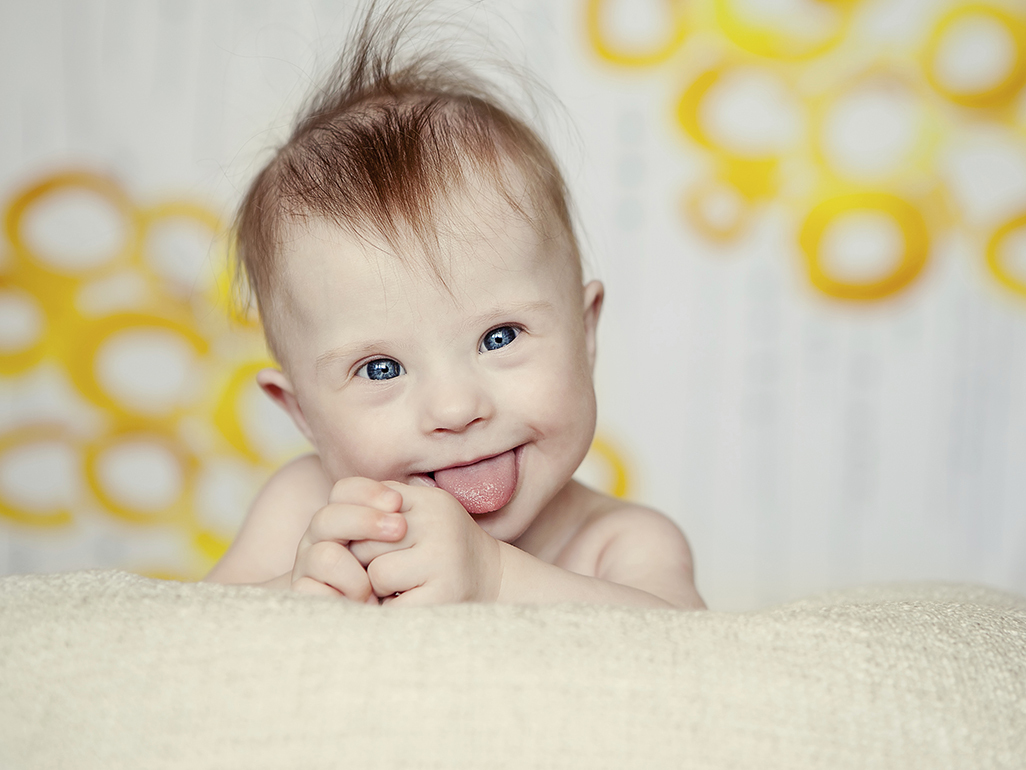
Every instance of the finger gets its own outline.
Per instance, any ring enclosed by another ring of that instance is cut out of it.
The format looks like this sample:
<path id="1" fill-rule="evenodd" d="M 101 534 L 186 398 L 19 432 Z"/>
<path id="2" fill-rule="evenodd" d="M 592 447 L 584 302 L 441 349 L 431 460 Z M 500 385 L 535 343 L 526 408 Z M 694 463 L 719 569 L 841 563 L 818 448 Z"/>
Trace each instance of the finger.
<path id="1" fill-rule="evenodd" d="M 351 600 L 364 603 L 373 592 L 370 580 L 365 570 L 345 546 L 331 541 L 322 541 L 312 545 L 303 552 L 293 571 L 293 584 L 309 579 L 329 587 Z"/>
<path id="2" fill-rule="evenodd" d="M 347 543 L 353 540 L 378 540 L 392 541 L 402 539 L 407 531 L 407 524 L 404 516 L 398 513 L 389 513 L 373 508 L 349 504 L 333 503 L 318 510 L 312 518 L 304 537 L 305 541 L 310 544 L 327 540 Z"/>
<path id="3" fill-rule="evenodd" d="M 379 597 L 387 597 L 410 590 L 420 585 L 422 581 L 418 579 L 416 572 L 410 570 L 410 550 L 387 553 L 371 561 L 366 570 L 366 574 L 370 582 L 374 594 Z"/>
<path id="4" fill-rule="evenodd" d="M 377 540 L 369 540 L 353 541 L 348 544 L 350 551 L 365 568 L 375 559 L 387 553 L 408 548 L 412 545 L 405 538 L 399 541 L 388 542 Z"/>
<path id="5" fill-rule="evenodd" d="M 432 591 L 430 586 L 425 585 L 415 587 L 407 591 L 399 593 L 398 595 L 390 595 L 381 599 L 381 604 L 391 606 L 399 607 L 422 606 L 435 605 L 443 602 Z"/>
<path id="6" fill-rule="evenodd" d="M 382 482 L 363 477 L 348 477 L 339 480 L 333 486 L 328 499 L 329 503 L 347 503 L 379 508 L 386 511 L 397 512 L 402 504 L 402 493 Z"/>
<path id="7" fill-rule="evenodd" d="M 451 494 L 440 488 L 431 486 L 415 478 L 408 484 L 403 484 L 399 482 L 387 481 L 382 483 L 401 495 L 402 501 L 399 511 L 405 513 L 418 506 L 424 505 L 433 506 L 441 504 L 451 504 L 463 511 L 462 505 Z"/>
<path id="8" fill-rule="evenodd" d="M 312 578 L 304 576 L 292 582 L 291 586 L 291 590 L 298 593 L 302 593 L 310 595 L 320 595 L 340 598 L 344 598 L 342 594 L 334 588 L 323 583 L 317 581 Z"/>

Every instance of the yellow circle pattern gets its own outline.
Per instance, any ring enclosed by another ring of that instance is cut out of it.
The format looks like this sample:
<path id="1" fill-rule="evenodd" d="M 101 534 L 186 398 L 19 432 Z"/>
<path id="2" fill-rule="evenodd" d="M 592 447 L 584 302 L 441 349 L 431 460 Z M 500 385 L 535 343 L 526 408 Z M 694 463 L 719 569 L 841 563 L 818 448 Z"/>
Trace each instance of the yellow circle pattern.
<path id="1" fill-rule="evenodd" d="M 848 300 L 879 300 L 899 292 L 911 283 L 926 265 L 929 247 L 929 235 L 922 215 L 911 205 L 899 197 L 882 193 L 864 193 L 833 198 L 821 202 L 809 214 L 802 228 L 799 240 L 808 265 L 809 278 L 814 286 L 830 296 Z M 904 249 L 898 265 L 888 274 L 866 282 L 845 281 L 831 275 L 824 263 L 820 249 L 822 238 L 827 227 L 840 216 L 852 212 L 879 212 L 889 216 L 898 224 L 904 237 Z"/>
<path id="2" fill-rule="evenodd" d="M 38 308 L 43 329 L 26 346 L 0 349 L 0 378 L 9 383 L 31 375 L 42 365 L 57 367 L 93 418 L 82 423 L 29 421 L 0 429 L 0 462 L 20 452 L 47 445 L 60 445 L 78 460 L 68 489 L 81 489 L 79 499 L 38 509 L 11 498 L 0 484 L 0 521 L 9 527 L 69 531 L 81 516 L 98 513 L 128 528 L 157 528 L 185 543 L 190 554 L 185 563 L 121 565 L 155 577 L 192 579 L 204 574 L 229 546 L 231 534 L 201 520 L 197 504 L 200 475 L 209 464 L 229 457 L 263 476 L 271 473 L 284 456 L 271 456 L 246 432 L 245 397 L 257 371 L 269 364 L 258 321 L 232 303 L 230 236 L 212 209 L 192 201 L 170 200 L 143 207 L 134 202 L 114 179 L 79 168 L 37 179 L 14 194 L 3 215 L 9 256 L 0 262 L 0 304 L 9 296 Z M 199 383 L 190 383 L 189 394 L 155 410 L 110 391 L 97 369 L 106 345 L 123 334 L 137 332 L 173 336 L 191 353 Z M 66 267 L 53 255 L 41 253 L 26 232 L 27 216 L 68 191 L 94 195 L 123 220 L 124 228 L 116 249 L 83 267 Z M 182 223 L 210 236 L 212 269 L 205 284 L 195 285 L 161 273 L 148 250 L 151 236 L 162 225 Z M 173 465 L 171 497 L 148 503 L 114 487 L 105 463 L 114 453 L 131 454 L 143 446 Z M 81 300 L 93 285 L 127 274 L 147 289 L 130 307 L 91 309 Z M 598 438 L 590 456 L 606 468 L 610 493 L 623 496 L 630 488 L 622 455 L 610 441 Z"/>
<path id="3" fill-rule="evenodd" d="M 236 324 L 228 323 L 229 294 L 228 235 L 213 210 L 192 201 L 171 200 L 148 207 L 138 206 L 112 177 L 77 168 L 35 180 L 16 193 L 3 212 L 8 255 L 0 264 L 0 303 L 6 293 L 39 308 L 43 329 L 27 347 L 0 350 L 0 376 L 10 381 L 29 375 L 41 364 L 56 365 L 93 411 L 92 429 L 65 423 L 30 421 L 0 429 L 0 459 L 36 445 L 59 443 L 79 457 L 77 484 L 87 493 L 71 505 L 36 511 L 12 500 L 0 488 L 0 518 L 12 526 L 36 529 L 69 528 L 82 510 L 97 510 L 128 526 L 169 527 L 184 534 L 195 556 L 194 563 L 144 567 L 146 573 L 193 577 L 203 573 L 227 548 L 229 535 L 203 523 L 196 512 L 196 480 L 203 463 L 219 457 L 241 455 L 256 468 L 268 473 L 275 465 L 247 447 L 236 424 L 217 419 L 228 407 L 216 392 L 217 382 L 251 374 L 255 365 L 269 365 L 258 325 L 246 314 L 235 313 Z M 148 331 L 169 334 L 184 342 L 199 364 L 197 371 L 204 380 L 193 397 L 155 414 L 141 411 L 105 388 L 96 371 L 97 358 L 103 346 L 123 332 Z M 69 191 L 96 196 L 123 220 L 125 230 L 115 251 L 83 267 L 66 265 L 39 251 L 26 232 L 26 221 L 36 208 Z M 174 460 L 181 480 L 173 501 L 157 510 L 145 510 L 108 487 L 99 468 L 107 451 L 139 443 L 157 448 Z M 182 220 L 210 233 L 216 275 L 202 291 L 182 291 L 154 269 L 146 251 L 147 236 L 156 225 Z M 83 309 L 81 297 L 92 284 L 126 273 L 143 280 L 149 291 L 135 307 L 98 313 Z M 189 422 L 212 426 L 198 453 L 185 428 Z"/>
<path id="4" fill-rule="evenodd" d="M 923 65 L 928 81 L 942 95 L 953 102 L 969 107 L 978 108 L 996 107 L 1010 103 L 1026 83 L 1026 21 L 996 6 L 976 3 L 969 3 L 955 8 L 943 16 L 933 30 L 925 50 Z M 997 23 L 1006 30 L 1015 46 L 1014 58 L 1008 72 L 1002 81 L 981 91 L 973 92 L 955 91 L 946 86 L 937 75 L 935 67 L 936 59 L 943 39 L 960 23 L 975 18 L 987 19 Z"/>
<path id="5" fill-rule="evenodd" d="M 670 101 L 680 135 L 712 160 L 710 172 L 682 193 L 679 212 L 694 231 L 712 243 L 725 244 L 743 237 L 760 208 L 770 204 L 789 210 L 798 225 L 795 251 L 812 290 L 842 302 L 878 302 L 905 291 L 923 275 L 937 231 L 964 224 L 979 244 L 980 264 L 1003 287 L 1019 297 L 1026 296 L 1026 276 L 1014 274 L 1000 248 L 1007 234 L 1023 224 L 1018 218 L 992 232 L 980 232 L 975 226 L 960 222 L 958 197 L 941 171 L 942 148 L 964 127 L 974 131 L 983 120 L 1025 140 L 1021 116 L 1026 84 L 1026 9 L 979 2 L 957 2 L 940 10 L 923 24 L 923 43 L 879 43 L 860 28 L 859 15 L 867 5 L 856 0 L 805 0 L 830 12 L 836 22 L 817 38 L 806 38 L 742 12 L 738 0 L 698 0 L 674 7 L 672 32 L 646 50 L 624 51 L 612 43 L 600 20 L 607 3 L 585 0 L 584 32 L 593 50 L 605 65 L 650 73 L 655 69 L 678 90 Z M 885 90 L 899 88 L 915 103 L 919 115 L 911 147 L 897 166 L 867 178 L 846 178 L 846 171 L 831 164 L 824 149 L 827 114 L 840 98 L 867 83 Z M 781 81 L 798 101 L 809 140 L 778 151 L 746 155 L 730 148 L 703 120 L 705 100 L 735 68 L 755 68 Z M 870 281 L 852 281 L 830 273 L 819 250 L 823 230 L 843 212 L 859 210 L 877 211 L 894 219 L 904 235 L 904 250 L 899 264 L 889 274 Z M 978 18 L 1001 27 L 1015 46 L 1012 60 L 999 82 L 975 92 L 956 92 L 942 82 L 935 66 L 944 40 L 963 23 Z M 734 201 L 713 218 L 717 197 Z"/>

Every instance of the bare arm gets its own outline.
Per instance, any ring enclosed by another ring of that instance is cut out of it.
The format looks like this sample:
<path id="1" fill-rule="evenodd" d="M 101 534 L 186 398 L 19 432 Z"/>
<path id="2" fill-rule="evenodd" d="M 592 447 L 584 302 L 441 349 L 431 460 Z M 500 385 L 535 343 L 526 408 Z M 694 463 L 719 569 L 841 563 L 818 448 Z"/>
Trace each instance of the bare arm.
<path id="1" fill-rule="evenodd" d="M 577 555 L 571 559 L 570 569 L 542 561 L 506 543 L 501 543 L 502 579 L 498 600 L 503 602 L 540 603 L 567 601 L 638 606 L 691 609 L 704 609 L 705 605 L 694 586 L 692 556 L 687 540 L 673 522 L 656 512 L 638 508 L 628 508 L 604 517 L 581 534 L 574 545 Z"/>
<path id="2" fill-rule="evenodd" d="M 205 579 L 211 582 L 234 584 L 256 584 L 271 588 L 288 588 L 298 545 L 309 525 L 312 517 L 327 502 L 331 487 L 317 456 L 311 454 L 296 459 L 279 469 L 259 492 L 231 546 Z"/>

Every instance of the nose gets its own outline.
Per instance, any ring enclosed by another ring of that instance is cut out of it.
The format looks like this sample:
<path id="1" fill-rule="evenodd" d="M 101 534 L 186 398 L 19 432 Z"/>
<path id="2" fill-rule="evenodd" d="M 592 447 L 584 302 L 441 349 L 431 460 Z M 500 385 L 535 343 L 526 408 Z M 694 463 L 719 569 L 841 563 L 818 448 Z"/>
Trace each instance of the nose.
<path id="1" fill-rule="evenodd" d="M 421 422 L 424 433 L 460 433 L 476 423 L 487 421 L 494 413 L 494 402 L 485 377 L 469 368 L 435 373 L 428 381 L 422 383 L 422 397 Z"/>

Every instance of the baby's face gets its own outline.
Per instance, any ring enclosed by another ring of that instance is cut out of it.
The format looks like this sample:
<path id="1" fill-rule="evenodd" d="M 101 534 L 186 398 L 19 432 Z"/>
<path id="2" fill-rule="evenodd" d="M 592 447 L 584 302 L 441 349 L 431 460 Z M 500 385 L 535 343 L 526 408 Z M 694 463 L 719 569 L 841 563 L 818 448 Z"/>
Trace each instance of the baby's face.
<path id="1" fill-rule="evenodd" d="M 442 235 L 439 252 L 447 289 L 423 266 L 423 255 L 413 252 L 404 265 L 383 239 L 369 245 L 326 222 L 310 222 L 293 232 L 286 253 L 292 321 L 284 345 L 282 392 L 263 379 L 264 388 L 288 407 L 317 450 L 331 480 L 351 476 L 439 486 L 454 494 L 491 536 L 508 541 L 517 538 L 567 482 L 585 456 L 593 436 L 596 414 L 592 375 L 601 284 L 582 286 L 564 238 L 546 238 L 506 205 L 493 200 L 466 213 L 471 226 Z"/>

